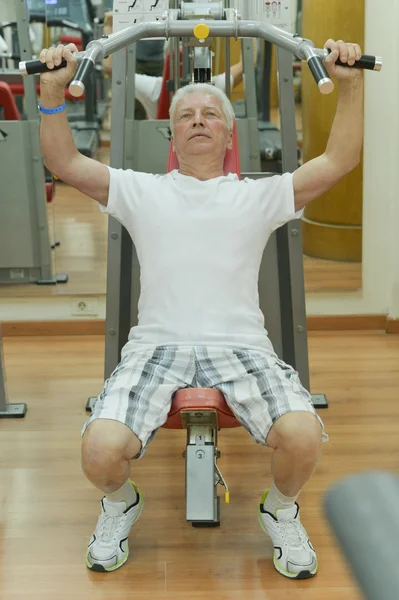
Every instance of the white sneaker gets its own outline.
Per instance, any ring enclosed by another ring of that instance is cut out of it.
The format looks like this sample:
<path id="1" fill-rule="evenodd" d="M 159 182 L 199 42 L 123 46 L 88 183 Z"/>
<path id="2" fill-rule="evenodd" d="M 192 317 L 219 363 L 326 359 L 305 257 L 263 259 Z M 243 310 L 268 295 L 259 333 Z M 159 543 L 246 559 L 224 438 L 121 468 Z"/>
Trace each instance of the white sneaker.
<path id="1" fill-rule="evenodd" d="M 144 502 L 141 494 L 137 487 L 131 482 L 137 494 L 137 500 L 135 504 L 126 508 L 126 502 L 109 502 L 105 496 L 101 501 L 102 511 L 97 523 L 96 529 L 89 543 L 86 558 L 86 564 L 88 568 L 94 571 L 107 572 L 115 570 L 122 566 L 126 562 L 129 555 L 128 536 L 131 528 L 138 520 L 142 512 Z"/>
<path id="2" fill-rule="evenodd" d="M 318 566 L 316 554 L 307 534 L 300 521 L 299 514 L 299 506 L 296 502 L 294 507 L 286 509 L 278 509 L 275 515 L 266 511 L 263 505 L 268 493 L 268 490 L 263 496 L 259 507 L 258 516 L 259 522 L 262 529 L 272 540 L 274 547 L 274 555 L 273 560 L 275 568 L 283 575 L 290 578 L 301 579 L 310 578 L 316 574 Z"/>

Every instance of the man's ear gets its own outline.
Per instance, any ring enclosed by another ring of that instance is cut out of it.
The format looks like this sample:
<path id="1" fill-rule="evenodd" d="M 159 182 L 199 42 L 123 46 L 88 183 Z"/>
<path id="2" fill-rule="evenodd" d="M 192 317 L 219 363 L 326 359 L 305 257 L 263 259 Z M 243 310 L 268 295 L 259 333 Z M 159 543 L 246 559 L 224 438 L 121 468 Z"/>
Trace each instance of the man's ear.
<path id="1" fill-rule="evenodd" d="M 172 135 L 171 140 L 172 148 L 173 152 L 176 152 L 174 140 L 174 138 Z"/>
<path id="2" fill-rule="evenodd" d="M 228 150 L 232 150 L 233 144 L 233 135 L 232 131 L 228 133 L 230 134 L 229 135 L 228 146 L 227 145 Z"/>

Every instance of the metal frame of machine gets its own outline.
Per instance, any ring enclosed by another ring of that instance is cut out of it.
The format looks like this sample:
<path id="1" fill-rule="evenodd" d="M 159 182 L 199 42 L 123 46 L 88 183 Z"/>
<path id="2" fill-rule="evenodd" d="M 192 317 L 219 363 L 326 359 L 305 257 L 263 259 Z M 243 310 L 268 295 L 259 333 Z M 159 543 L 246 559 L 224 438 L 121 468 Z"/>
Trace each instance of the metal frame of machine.
<path id="1" fill-rule="evenodd" d="M 277 45 L 283 172 L 292 172 L 298 167 L 293 80 L 292 54 L 307 62 L 321 92 L 330 93 L 334 87 L 322 62 L 329 51 L 315 48 L 313 43 L 276 26 L 260 21 L 239 20 L 238 10 L 230 7 L 233 2 L 179 2 L 173 0 L 173 8 L 148 23 L 144 15 L 137 15 L 129 26 L 131 14 L 119 15 L 119 30 L 91 43 L 85 52 L 77 55 L 80 65 L 70 88 L 72 95 L 80 96 L 83 92 L 85 79 L 104 56 L 115 53 L 113 64 L 113 88 L 111 144 L 111 167 L 164 173 L 169 149 L 169 120 L 134 121 L 135 41 L 144 38 L 157 37 L 172 38 L 171 71 L 176 74 L 170 90 L 177 89 L 180 69 L 179 39 L 183 41 L 183 76 L 187 78 L 188 57 L 184 55 L 187 46 L 195 48 L 194 57 L 199 59 L 199 67 L 191 70 L 194 79 L 208 73 L 210 62 L 203 53 L 209 37 L 243 38 L 243 56 L 246 79 L 246 117 L 236 119 L 241 159 L 241 176 L 256 178 L 269 175 L 260 171 L 260 157 L 252 50 L 244 38 L 262 38 Z M 259 276 L 260 307 L 265 317 L 265 325 L 277 354 L 298 371 L 303 385 L 310 389 L 301 230 L 300 221 L 293 221 L 277 230 L 270 239 L 265 249 Z M 216 464 L 219 453 L 217 446 L 218 421 L 216 411 L 194 406 L 180 412 L 183 427 L 187 429 L 186 464 L 186 518 L 197 526 L 216 526 L 220 524 L 220 503 L 216 489 L 218 483 L 226 484 Z M 115 219 L 109 219 L 105 371 L 105 378 L 109 377 L 119 362 L 122 348 L 127 341 L 130 328 L 136 324 L 140 284 L 140 267 L 134 245 L 126 229 Z M 364 68 L 379 70 L 382 62 L 376 57 L 364 56 L 356 65 Z M 28 74 L 47 69 L 44 64 L 20 64 L 21 73 Z M 316 407 L 328 406 L 323 394 L 312 396 Z M 89 399 L 86 409 L 91 410 L 94 399 Z M 124 0 L 115 0 L 119 7 L 125 6 Z M 249 5 L 242 0 L 237 0 L 247 10 Z"/>
<path id="2" fill-rule="evenodd" d="M 300 222 L 293 221 L 273 234 L 265 249 L 259 276 L 260 307 L 265 317 L 265 325 L 277 354 L 297 369 L 304 385 L 309 389 L 309 374 L 301 229 Z M 134 94 L 135 50 L 134 45 L 115 53 L 113 61 L 113 90 L 111 144 L 111 166 L 150 172 L 164 172 L 169 148 L 169 121 L 134 121 Z M 196 527 L 216 527 L 220 525 L 220 499 L 217 493 L 218 483 L 227 486 L 217 465 L 217 459 L 220 455 L 217 445 L 217 413 L 208 411 L 186 411 L 182 419 L 187 432 L 186 448 L 183 454 L 185 461 L 186 501 L 186 519 Z M 121 349 L 126 342 L 130 328 L 138 322 L 137 308 L 140 290 L 140 268 L 135 248 L 127 231 L 115 219 L 109 218 L 108 263 L 105 370 L 105 379 L 109 377 L 119 361 Z M 246 76 L 246 117 L 237 120 L 242 177 L 266 177 L 268 173 L 260 173 L 260 156 L 254 69 L 252 61 L 252 48 L 248 40 L 242 40 L 244 68 Z M 278 48 L 278 59 L 283 171 L 293 171 L 298 167 L 292 61 L 292 54 L 286 50 Z M 326 397 L 320 395 L 313 401 L 320 406 L 327 405 Z M 177 38 L 170 58 L 179 56 Z"/>
<path id="3" fill-rule="evenodd" d="M 1 322 L 0 324 L 0 418 L 21 418 L 25 416 L 27 409 L 27 405 L 24 403 L 9 403 L 7 394 L 6 385 L 3 354 L 2 347 L 2 341 Z"/>

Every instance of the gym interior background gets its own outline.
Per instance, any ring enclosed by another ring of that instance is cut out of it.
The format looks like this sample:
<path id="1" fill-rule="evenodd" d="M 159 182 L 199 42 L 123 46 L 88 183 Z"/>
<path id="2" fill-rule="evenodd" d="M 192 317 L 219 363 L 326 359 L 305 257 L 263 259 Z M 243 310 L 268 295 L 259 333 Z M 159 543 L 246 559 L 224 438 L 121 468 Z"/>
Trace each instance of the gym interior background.
<path id="1" fill-rule="evenodd" d="M 81 476 L 79 462 L 80 427 L 85 419 L 85 399 L 100 391 L 103 379 L 108 221 L 93 202 L 57 180 L 52 200 L 45 205 L 50 240 L 52 273 L 68 273 L 68 282 L 51 285 L 6 282 L 0 284 L 0 313 L 8 401 L 28 403 L 26 418 L 0 420 L 1 563 L 0 596 L 8 600 L 20 598 L 101 598 L 107 593 L 118 599 L 130 597 L 201 598 L 243 598 L 274 600 L 292 598 L 356 600 L 362 596 L 323 516 L 322 497 L 333 483 L 345 475 L 367 469 L 399 471 L 398 417 L 399 343 L 399 202 L 397 197 L 399 186 L 399 80 L 397 68 L 399 5 L 393 0 L 385 0 L 383 7 L 363 0 L 336 0 L 330 7 L 315 0 L 305 0 L 297 6 L 303 33 L 321 47 L 329 36 L 362 43 L 365 52 L 383 56 L 382 73 L 365 73 L 365 129 L 363 165 L 329 197 L 316 202 L 303 221 L 305 285 L 312 391 L 327 393 L 330 407 L 322 414 L 331 440 L 313 480 L 303 492 L 308 530 L 319 551 L 320 572 L 315 580 L 300 582 L 293 592 L 291 582 L 281 581 L 270 566 L 271 550 L 258 532 L 254 510 L 259 493 L 257 481 L 265 456 L 240 430 L 226 431 L 221 437 L 223 468 L 232 486 L 231 506 L 224 507 L 224 523 L 220 531 L 193 532 L 184 521 L 184 480 L 181 432 L 161 431 L 145 459 L 133 468 L 148 501 L 143 522 L 133 534 L 133 551 L 129 564 L 110 577 L 84 571 L 85 540 L 95 522 L 97 494 Z M 295 63 L 297 144 L 305 160 L 323 139 L 333 110 L 333 98 L 326 99 L 313 93 L 314 84 Z M 41 1 L 44 19 L 30 23 L 32 48 L 38 52 L 46 35 L 81 34 L 47 26 L 46 0 Z M 104 162 L 109 162 L 109 114 L 105 110 L 95 155 Z M 96 1 L 91 8 L 82 0 L 92 29 L 101 35 L 101 17 L 111 7 Z M 271 120 L 279 127 L 274 61 L 272 57 L 270 88 Z M 0 9 L 0 24 L 13 20 L 14 3 L 6 0 Z M 0 82 L 19 60 L 0 58 Z M 107 103 L 111 80 L 101 78 L 102 105 Z M 1 180 L 0 203 L 7 206 L 7 180 Z M 31 154 L 14 158 L 24 174 Z M 16 98 L 22 116 L 25 108 L 23 95 Z M 21 234 L 16 226 L 10 234 L 17 241 Z M 35 12 L 40 12 L 40 2 L 35 0 Z M 10 43 L 7 52 L 18 53 Z M 266 468 L 262 476 L 266 485 L 268 474 Z M 11 40 L 6 27 L 3 38 Z"/>

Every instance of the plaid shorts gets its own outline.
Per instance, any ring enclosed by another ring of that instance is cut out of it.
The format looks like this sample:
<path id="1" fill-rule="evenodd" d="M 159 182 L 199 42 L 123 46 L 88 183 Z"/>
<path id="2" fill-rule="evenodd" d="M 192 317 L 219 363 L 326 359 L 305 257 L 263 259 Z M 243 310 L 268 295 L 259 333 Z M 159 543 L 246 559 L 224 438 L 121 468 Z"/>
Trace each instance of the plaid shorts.
<path id="1" fill-rule="evenodd" d="M 302 386 L 297 372 L 273 354 L 239 348 L 228 348 L 205 346 L 180 346 L 176 345 L 158 346 L 144 350 L 131 349 L 129 343 L 123 348 L 121 361 L 105 384 L 96 402 L 91 416 L 83 427 L 82 436 L 90 423 L 98 418 L 116 420 L 128 426 L 142 442 L 142 449 L 137 458 L 141 457 L 147 445 L 154 437 L 158 429 L 166 422 L 174 393 L 181 388 L 215 388 L 221 391 L 234 415 L 256 442 L 265 445 L 267 436 L 272 426 L 282 415 L 295 411 L 305 411 L 315 414 L 321 425 L 321 434 L 324 442 L 329 438 L 324 432 L 324 427 L 313 406 L 309 392 Z"/>

